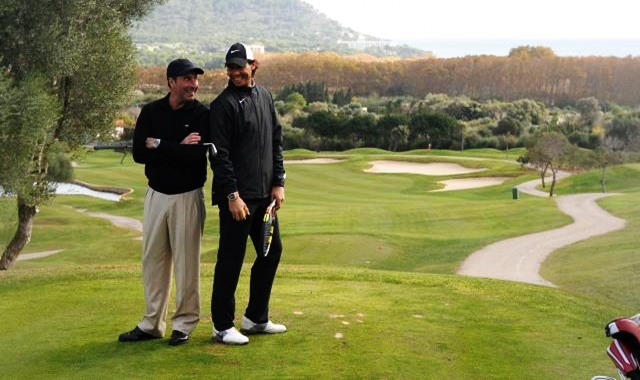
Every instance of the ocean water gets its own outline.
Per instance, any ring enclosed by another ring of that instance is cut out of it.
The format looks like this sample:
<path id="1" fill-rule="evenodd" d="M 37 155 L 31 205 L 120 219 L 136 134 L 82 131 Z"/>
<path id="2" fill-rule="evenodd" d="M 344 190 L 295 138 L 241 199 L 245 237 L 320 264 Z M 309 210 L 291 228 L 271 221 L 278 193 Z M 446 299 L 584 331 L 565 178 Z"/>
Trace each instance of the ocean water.
<path id="1" fill-rule="evenodd" d="M 396 42 L 431 52 L 437 57 L 444 58 L 462 57 L 472 55 L 484 55 L 507 56 L 512 48 L 523 46 L 542 46 L 551 48 L 557 56 L 612 56 L 617 57 L 640 56 L 640 39 L 545 39 L 537 40 L 491 39 L 487 40 L 475 39 L 404 39 Z"/>

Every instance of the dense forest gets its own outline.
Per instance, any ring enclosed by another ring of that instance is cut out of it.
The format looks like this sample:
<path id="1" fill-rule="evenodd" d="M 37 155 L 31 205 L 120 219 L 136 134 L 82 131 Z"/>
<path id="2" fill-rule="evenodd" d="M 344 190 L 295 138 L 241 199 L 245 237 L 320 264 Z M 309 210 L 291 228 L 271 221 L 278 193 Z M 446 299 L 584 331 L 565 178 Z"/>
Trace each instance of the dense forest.
<path id="1" fill-rule="evenodd" d="M 636 110 L 640 101 L 640 59 L 604 57 L 570 58 L 557 57 L 550 48 L 525 46 L 512 49 L 508 57 L 480 56 L 452 59 L 379 59 L 368 56 L 346 57 L 331 53 L 270 54 L 258 57 L 260 66 L 256 74 L 257 81 L 273 91 L 284 132 L 285 148 L 338 151 L 360 147 L 378 148 L 393 151 L 434 148 L 461 150 L 475 148 L 509 149 L 516 147 L 530 147 L 546 133 L 554 133 L 576 149 L 571 152 L 592 152 L 584 155 L 571 154 L 569 165 L 585 167 L 596 162 L 610 163 L 637 160 L 640 149 L 640 113 Z M 139 67 L 140 103 L 155 97 L 166 90 L 164 67 Z M 207 71 L 201 79 L 199 98 L 207 104 L 226 84 L 226 71 L 222 68 Z"/>
<path id="2" fill-rule="evenodd" d="M 338 90 L 348 90 L 355 96 L 409 96 L 421 98 L 429 94 L 446 94 L 450 96 L 465 96 L 478 100 L 498 99 L 506 101 L 528 98 L 537 100 L 549 105 L 560 105 L 569 104 L 581 98 L 594 97 L 603 102 L 610 102 L 630 106 L 640 105 L 640 57 L 557 57 L 549 47 L 514 47 L 508 57 L 484 56 L 473 56 L 451 59 L 379 59 L 368 56 L 343 56 L 333 53 L 299 53 L 267 54 L 259 57 L 261 65 L 256 77 L 261 83 L 276 93 L 286 86 L 297 83 L 312 82 L 323 82 L 331 92 Z M 147 91 L 165 87 L 164 67 L 140 67 L 140 90 Z M 224 69 L 208 70 L 201 80 L 201 89 L 205 92 L 218 93 L 226 84 Z"/>

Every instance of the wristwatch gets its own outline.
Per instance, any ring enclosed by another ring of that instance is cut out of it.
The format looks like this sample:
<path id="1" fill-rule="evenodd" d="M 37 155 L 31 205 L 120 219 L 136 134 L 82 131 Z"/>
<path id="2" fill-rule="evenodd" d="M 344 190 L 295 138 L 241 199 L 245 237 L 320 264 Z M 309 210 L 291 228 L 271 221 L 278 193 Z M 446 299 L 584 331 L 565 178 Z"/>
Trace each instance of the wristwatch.
<path id="1" fill-rule="evenodd" d="M 154 148 L 158 148 L 158 147 L 160 144 L 161 140 L 159 139 L 155 139 L 153 143 Z"/>
<path id="2" fill-rule="evenodd" d="M 234 201 L 238 199 L 238 197 L 235 192 L 228 194 L 227 197 L 228 201 Z"/>

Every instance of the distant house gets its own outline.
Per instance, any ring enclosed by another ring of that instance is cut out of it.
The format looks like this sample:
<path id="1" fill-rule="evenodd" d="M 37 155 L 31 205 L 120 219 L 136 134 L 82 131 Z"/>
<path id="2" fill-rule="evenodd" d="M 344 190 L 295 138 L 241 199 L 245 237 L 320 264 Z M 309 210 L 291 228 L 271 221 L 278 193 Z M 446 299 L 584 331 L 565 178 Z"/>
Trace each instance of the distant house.
<path id="1" fill-rule="evenodd" d="M 365 36 L 360 35 L 356 40 L 337 40 L 338 44 L 342 45 L 346 45 L 349 49 L 364 50 L 370 48 L 390 46 L 391 47 L 399 45 L 393 41 L 383 40 L 367 40 Z"/>
<path id="2" fill-rule="evenodd" d="M 264 45 L 256 44 L 247 44 L 249 45 L 245 45 L 252 50 L 255 55 L 264 54 L 265 52 L 265 47 Z"/>

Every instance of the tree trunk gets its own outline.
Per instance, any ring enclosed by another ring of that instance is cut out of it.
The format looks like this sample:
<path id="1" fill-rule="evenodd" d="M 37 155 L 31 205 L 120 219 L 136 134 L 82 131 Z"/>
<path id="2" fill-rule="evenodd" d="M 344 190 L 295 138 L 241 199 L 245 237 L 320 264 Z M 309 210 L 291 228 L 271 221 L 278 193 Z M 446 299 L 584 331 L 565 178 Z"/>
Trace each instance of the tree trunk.
<path id="1" fill-rule="evenodd" d="M 602 193 L 606 193 L 606 186 L 605 182 L 606 174 L 606 170 L 607 166 L 605 164 L 602 169 L 600 183 L 601 187 L 601 191 Z"/>
<path id="2" fill-rule="evenodd" d="M 545 178 L 546 176 L 547 171 L 549 167 L 549 165 L 545 163 L 540 167 L 539 172 L 541 180 L 541 184 L 543 189 L 546 188 Z"/>
<path id="3" fill-rule="evenodd" d="M 14 265 L 20 253 L 26 244 L 30 241 L 32 232 L 33 222 L 37 213 L 37 206 L 31 206 L 26 204 L 21 197 L 17 196 L 18 212 L 18 224 L 17 229 L 12 239 L 6 247 L 0 260 L 0 270 L 8 270 Z"/>
<path id="4" fill-rule="evenodd" d="M 552 197 L 553 197 L 556 183 L 556 176 L 558 169 L 551 168 L 552 174 L 552 181 L 550 187 L 549 196 Z"/>

